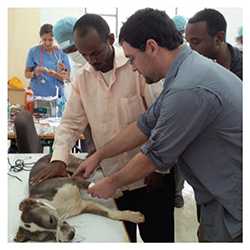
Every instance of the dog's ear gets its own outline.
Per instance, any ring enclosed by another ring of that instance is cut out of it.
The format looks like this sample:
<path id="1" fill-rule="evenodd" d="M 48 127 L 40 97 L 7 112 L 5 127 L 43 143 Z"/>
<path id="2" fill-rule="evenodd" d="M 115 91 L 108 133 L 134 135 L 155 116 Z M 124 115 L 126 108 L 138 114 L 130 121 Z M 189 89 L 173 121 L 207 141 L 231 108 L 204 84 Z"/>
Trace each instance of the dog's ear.
<path id="1" fill-rule="evenodd" d="M 23 242 L 27 241 L 31 239 L 31 234 L 30 232 L 26 230 L 21 227 L 19 227 L 18 231 L 14 240 L 17 242 Z"/>
<path id="2" fill-rule="evenodd" d="M 29 207 L 29 209 L 34 207 L 37 203 L 38 202 L 32 199 L 28 198 L 24 200 L 20 203 L 19 208 L 19 210 L 22 211 L 27 210 Z"/>

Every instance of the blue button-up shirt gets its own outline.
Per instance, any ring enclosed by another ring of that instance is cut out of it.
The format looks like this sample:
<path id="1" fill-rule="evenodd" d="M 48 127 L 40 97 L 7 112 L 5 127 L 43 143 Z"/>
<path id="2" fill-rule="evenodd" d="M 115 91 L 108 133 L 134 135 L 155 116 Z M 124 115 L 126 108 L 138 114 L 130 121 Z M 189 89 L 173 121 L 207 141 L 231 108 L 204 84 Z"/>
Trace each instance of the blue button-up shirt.
<path id="1" fill-rule="evenodd" d="M 237 76 L 220 65 L 200 55 L 184 45 L 177 57 L 173 62 L 166 76 L 162 93 L 148 111 L 141 115 L 137 124 L 141 131 L 149 137 L 148 142 L 142 146 L 141 150 L 155 165 L 160 170 L 167 170 L 177 162 L 185 178 L 194 188 L 195 197 L 198 204 L 203 204 L 216 199 L 228 213 L 225 223 L 231 235 L 236 235 L 241 231 L 242 211 L 242 83 Z"/>

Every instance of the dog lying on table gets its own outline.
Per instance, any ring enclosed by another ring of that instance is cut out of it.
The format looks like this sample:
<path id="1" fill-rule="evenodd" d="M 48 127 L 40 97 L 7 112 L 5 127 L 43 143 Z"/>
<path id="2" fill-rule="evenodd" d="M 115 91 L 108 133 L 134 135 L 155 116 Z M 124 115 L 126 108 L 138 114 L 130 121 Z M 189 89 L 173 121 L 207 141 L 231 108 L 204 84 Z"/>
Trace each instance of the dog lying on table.
<path id="1" fill-rule="evenodd" d="M 74 216 L 84 213 L 90 213 L 100 215 L 115 220 L 122 220 L 136 223 L 140 223 L 144 222 L 144 216 L 140 212 L 112 210 L 92 200 L 85 200 L 81 198 L 80 190 L 86 190 L 91 183 L 87 181 L 73 179 L 70 177 L 83 160 L 77 158 L 72 155 L 71 154 L 67 170 L 69 177 L 57 177 L 49 179 L 37 184 L 31 185 L 31 178 L 44 168 L 49 163 L 51 156 L 47 155 L 38 160 L 35 164 L 30 173 L 29 180 L 29 197 L 20 203 L 19 208 L 21 212 L 21 220 L 15 239 L 16 242 L 33 241 L 53 241 L 64 242 L 71 241 L 75 235 L 75 229 L 66 222 L 65 219 Z"/>

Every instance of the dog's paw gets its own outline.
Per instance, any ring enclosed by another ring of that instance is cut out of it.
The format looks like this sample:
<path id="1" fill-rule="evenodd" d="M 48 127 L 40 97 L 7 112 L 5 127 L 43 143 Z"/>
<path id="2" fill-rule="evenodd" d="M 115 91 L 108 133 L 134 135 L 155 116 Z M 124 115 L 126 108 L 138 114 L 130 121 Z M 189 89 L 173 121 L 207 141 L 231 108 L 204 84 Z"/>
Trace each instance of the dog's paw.
<path id="1" fill-rule="evenodd" d="M 129 214 L 127 214 L 129 222 L 130 221 L 138 224 L 139 223 L 143 223 L 145 220 L 145 218 L 143 214 L 139 212 L 127 211 L 125 211 Z"/>

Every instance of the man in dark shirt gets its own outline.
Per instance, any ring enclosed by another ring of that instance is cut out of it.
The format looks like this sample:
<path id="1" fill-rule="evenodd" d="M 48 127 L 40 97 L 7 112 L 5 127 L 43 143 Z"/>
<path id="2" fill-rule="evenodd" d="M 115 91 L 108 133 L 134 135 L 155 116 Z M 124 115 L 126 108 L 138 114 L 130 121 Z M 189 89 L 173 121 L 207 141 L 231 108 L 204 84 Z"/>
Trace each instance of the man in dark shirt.
<path id="1" fill-rule="evenodd" d="M 187 24 L 185 33 L 186 39 L 190 43 L 191 48 L 195 50 L 201 54 L 215 61 L 231 71 L 237 75 L 242 80 L 242 52 L 237 48 L 232 46 L 226 42 L 226 31 L 227 25 L 226 21 L 224 17 L 219 11 L 212 9 L 205 9 L 196 13 L 193 17 L 189 19 Z"/>

